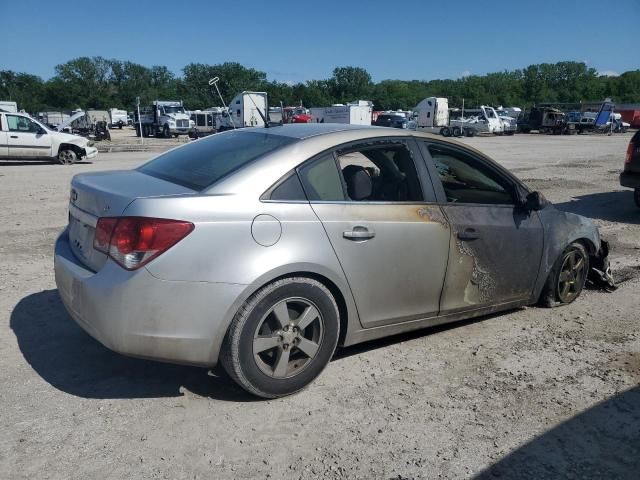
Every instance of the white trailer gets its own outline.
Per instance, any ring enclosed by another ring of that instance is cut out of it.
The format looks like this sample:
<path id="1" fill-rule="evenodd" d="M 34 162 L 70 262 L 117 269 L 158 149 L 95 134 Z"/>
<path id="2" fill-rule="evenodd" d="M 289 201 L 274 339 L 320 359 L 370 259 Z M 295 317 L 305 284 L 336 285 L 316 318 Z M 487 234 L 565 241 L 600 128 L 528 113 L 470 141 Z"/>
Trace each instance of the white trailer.
<path id="1" fill-rule="evenodd" d="M 110 128 L 117 128 L 122 129 L 122 127 L 128 124 L 127 114 L 126 110 L 114 108 L 109 109 L 110 123 Z"/>
<path id="2" fill-rule="evenodd" d="M 372 121 L 372 105 L 368 102 L 359 101 L 357 104 L 346 104 L 348 105 L 337 104 L 327 107 L 311 108 L 310 111 L 312 123 L 336 123 L 360 125 L 371 125 Z"/>
<path id="3" fill-rule="evenodd" d="M 194 124 L 189 134 L 190 138 L 197 138 L 215 133 L 216 133 L 216 129 L 217 117 L 221 115 L 224 109 L 220 107 L 212 107 L 204 110 L 197 110 L 188 112 L 190 119 Z"/>
<path id="4" fill-rule="evenodd" d="M 55 128 L 70 118 L 69 114 L 62 112 L 37 112 L 37 119 L 46 125 Z"/>
<path id="5" fill-rule="evenodd" d="M 0 101 L 0 111 L 3 111 L 9 113 L 17 113 L 18 111 L 17 106 L 17 102 L 13 101 Z"/>
<path id="6" fill-rule="evenodd" d="M 268 113 L 268 101 L 266 92 L 261 92 L 243 91 L 232 99 L 228 107 L 228 111 L 224 111 L 216 117 L 216 127 L 218 131 L 223 131 L 237 128 L 250 127 L 264 127 L 266 117 Z"/>

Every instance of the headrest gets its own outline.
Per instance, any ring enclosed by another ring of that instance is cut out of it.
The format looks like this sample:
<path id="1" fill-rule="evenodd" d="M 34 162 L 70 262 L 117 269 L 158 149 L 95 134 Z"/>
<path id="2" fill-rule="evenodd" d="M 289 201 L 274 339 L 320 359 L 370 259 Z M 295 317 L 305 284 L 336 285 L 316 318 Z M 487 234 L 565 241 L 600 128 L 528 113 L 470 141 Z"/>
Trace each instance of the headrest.
<path id="1" fill-rule="evenodd" d="M 353 200 L 362 200 L 370 197 L 372 190 L 372 181 L 370 176 L 367 172 L 364 167 L 356 165 L 348 165 L 343 169 L 343 173 L 346 183 L 349 197 Z"/>

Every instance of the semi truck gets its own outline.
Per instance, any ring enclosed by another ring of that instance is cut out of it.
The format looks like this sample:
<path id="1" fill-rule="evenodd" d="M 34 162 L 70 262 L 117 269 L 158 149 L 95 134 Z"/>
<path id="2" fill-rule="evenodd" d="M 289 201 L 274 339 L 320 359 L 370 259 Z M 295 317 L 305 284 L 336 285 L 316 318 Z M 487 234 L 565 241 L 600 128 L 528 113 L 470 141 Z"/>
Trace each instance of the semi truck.
<path id="1" fill-rule="evenodd" d="M 190 119 L 184 108 L 182 101 L 171 101 L 155 100 L 150 105 L 140 108 L 140 118 L 135 119 L 136 134 L 143 137 L 154 136 L 163 136 L 167 138 L 180 135 L 187 135 L 194 124 Z"/>
<path id="2" fill-rule="evenodd" d="M 227 110 L 223 110 L 221 114 L 216 116 L 216 128 L 218 132 L 237 128 L 250 127 L 264 127 L 268 112 L 268 101 L 266 92 L 243 91 L 234 97 L 231 101 Z"/>
<path id="3" fill-rule="evenodd" d="M 457 137 L 464 136 L 472 136 L 483 133 L 502 135 L 505 130 L 505 125 L 493 107 L 483 105 L 476 109 L 468 109 L 462 110 L 449 108 L 448 99 L 441 97 L 427 97 L 418 103 L 413 110 L 417 130 L 440 134 L 446 137 L 453 136 Z"/>

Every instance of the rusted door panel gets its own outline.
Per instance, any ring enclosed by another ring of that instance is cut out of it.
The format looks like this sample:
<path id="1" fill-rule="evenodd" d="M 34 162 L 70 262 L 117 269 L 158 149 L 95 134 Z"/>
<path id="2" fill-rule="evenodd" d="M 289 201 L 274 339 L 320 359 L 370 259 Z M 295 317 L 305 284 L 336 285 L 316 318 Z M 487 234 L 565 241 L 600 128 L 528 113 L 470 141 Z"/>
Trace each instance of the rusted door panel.
<path id="1" fill-rule="evenodd" d="M 442 207 L 449 221 L 452 231 L 447 275 L 441 301 L 440 310 L 441 314 L 446 314 L 529 298 L 537 278 L 543 246 L 543 229 L 537 213 L 527 212 L 520 207 L 491 205 L 461 205 L 449 204 Z"/>
<path id="2" fill-rule="evenodd" d="M 439 301 L 445 276 L 450 239 L 450 229 L 439 207 L 435 205 L 415 204 L 396 204 L 354 203 L 334 204 L 312 203 L 313 208 L 323 224 L 344 271 L 354 296 L 362 324 L 365 328 L 438 315 Z"/>

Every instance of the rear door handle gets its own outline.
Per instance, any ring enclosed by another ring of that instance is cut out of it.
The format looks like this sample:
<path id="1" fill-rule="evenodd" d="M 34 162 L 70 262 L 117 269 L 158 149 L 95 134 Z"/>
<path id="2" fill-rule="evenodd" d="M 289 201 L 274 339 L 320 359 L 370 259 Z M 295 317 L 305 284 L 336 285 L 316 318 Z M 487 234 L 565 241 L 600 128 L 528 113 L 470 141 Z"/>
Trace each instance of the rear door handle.
<path id="1" fill-rule="evenodd" d="M 480 236 L 478 232 L 475 229 L 471 228 L 467 228 L 463 230 L 465 231 L 459 232 L 457 233 L 457 237 L 461 240 L 465 241 L 478 239 Z"/>
<path id="2" fill-rule="evenodd" d="M 360 226 L 355 226 L 352 230 L 344 231 L 343 234 L 343 238 L 350 240 L 367 240 L 375 237 L 375 232 L 370 230 L 366 227 Z"/>

